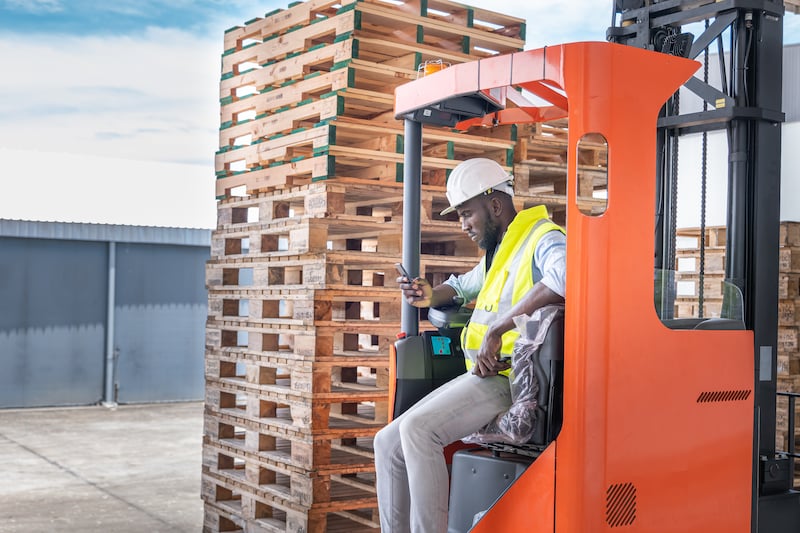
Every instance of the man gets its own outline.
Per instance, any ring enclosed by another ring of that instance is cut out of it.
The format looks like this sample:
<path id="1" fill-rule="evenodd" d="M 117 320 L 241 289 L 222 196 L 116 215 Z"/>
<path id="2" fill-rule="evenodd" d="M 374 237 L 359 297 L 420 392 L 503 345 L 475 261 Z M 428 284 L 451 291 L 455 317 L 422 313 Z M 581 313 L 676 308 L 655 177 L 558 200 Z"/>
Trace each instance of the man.
<path id="1" fill-rule="evenodd" d="M 565 301 L 565 237 L 562 229 L 548 220 L 544 205 L 517 212 L 514 207 L 512 178 L 494 161 L 482 157 L 461 162 L 452 172 L 447 184 L 447 196 L 450 206 L 441 213 L 457 212 L 463 229 L 486 253 L 474 270 L 460 276 L 453 276 L 442 284 L 432 288 L 425 279 L 397 278 L 406 301 L 417 307 L 438 306 L 450 303 L 455 295 L 467 302 L 475 300 L 475 310 L 462 335 L 462 344 L 467 360 L 467 372 L 436 389 L 380 431 L 374 441 L 378 499 L 382 533 L 419 532 L 445 533 L 447 529 L 449 478 L 442 450 L 445 446 L 478 430 L 510 407 L 511 397 L 507 374 L 510 366 L 503 358 L 510 357 L 518 332 L 514 330 L 513 316 L 530 314 L 539 307 Z"/>

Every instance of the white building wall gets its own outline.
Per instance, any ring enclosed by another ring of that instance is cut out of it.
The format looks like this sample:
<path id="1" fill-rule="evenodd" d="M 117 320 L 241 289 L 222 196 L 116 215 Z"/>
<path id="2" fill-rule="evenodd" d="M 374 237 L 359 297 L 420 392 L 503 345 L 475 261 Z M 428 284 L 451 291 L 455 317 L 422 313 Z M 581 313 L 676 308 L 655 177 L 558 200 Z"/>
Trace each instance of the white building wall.
<path id="1" fill-rule="evenodd" d="M 782 157 L 781 168 L 782 176 L 781 199 L 781 221 L 800 221 L 800 121 L 782 125 Z"/>

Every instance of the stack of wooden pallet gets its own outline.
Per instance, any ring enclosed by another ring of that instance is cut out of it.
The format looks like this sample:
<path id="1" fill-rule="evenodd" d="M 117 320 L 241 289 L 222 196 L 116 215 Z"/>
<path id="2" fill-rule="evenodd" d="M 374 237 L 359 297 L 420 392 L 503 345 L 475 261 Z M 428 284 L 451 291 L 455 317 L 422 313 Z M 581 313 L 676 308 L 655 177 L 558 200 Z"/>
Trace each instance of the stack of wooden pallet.
<path id="1" fill-rule="evenodd" d="M 678 229 L 677 239 L 675 285 L 676 285 L 675 316 L 679 318 L 700 317 L 721 317 L 724 293 L 727 287 L 735 292 L 735 288 L 725 282 L 725 249 L 727 232 L 725 226 L 706 227 L 702 235 L 699 228 Z M 701 259 L 701 240 L 704 245 L 703 254 Z M 701 280 L 701 265 L 703 271 Z"/>
<path id="2" fill-rule="evenodd" d="M 800 222 L 785 222 L 781 224 L 780 246 L 780 268 L 778 294 L 779 299 L 778 318 L 778 355 L 777 370 L 779 391 L 800 393 L 800 347 L 798 343 L 798 334 L 800 327 Z M 788 398 L 779 398 L 777 414 L 777 448 L 787 451 L 789 438 L 788 425 Z M 798 413 L 795 413 L 796 442 L 800 445 L 800 402 L 798 402 Z M 795 474 L 795 484 L 800 483 L 800 462 L 797 463 Z"/>
<path id="3" fill-rule="evenodd" d="M 400 299 L 393 264 L 401 256 L 402 226 L 403 125 L 393 117 L 393 88 L 414 78 L 426 61 L 460 62 L 524 47 L 522 20 L 443 1 L 400 2 L 307 0 L 227 31 L 222 61 L 220 149 L 216 157 L 218 220 L 207 270 L 209 316 L 207 324 L 205 429 L 202 479 L 206 530 L 305 532 L 374 530 L 378 528 L 371 437 L 387 420 L 388 348 L 399 330 Z M 480 252 L 452 221 L 437 215 L 446 204 L 444 186 L 447 174 L 460 161 L 478 155 L 495 159 L 511 171 L 515 128 L 474 135 L 426 128 L 423 143 L 422 237 L 421 273 L 434 283 L 474 266 Z"/>

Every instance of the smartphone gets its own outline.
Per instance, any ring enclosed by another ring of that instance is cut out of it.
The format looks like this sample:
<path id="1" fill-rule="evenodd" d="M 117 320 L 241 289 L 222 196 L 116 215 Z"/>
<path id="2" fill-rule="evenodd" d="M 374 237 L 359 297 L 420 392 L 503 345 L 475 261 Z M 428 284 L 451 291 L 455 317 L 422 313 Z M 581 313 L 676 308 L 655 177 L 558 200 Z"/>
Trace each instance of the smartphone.
<path id="1" fill-rule="evenodd" d="M 413 279 L 412 277 L 401 263 L 395 263 L 395 267 L 398 273 L 410 281 L 414 280 Z"/>

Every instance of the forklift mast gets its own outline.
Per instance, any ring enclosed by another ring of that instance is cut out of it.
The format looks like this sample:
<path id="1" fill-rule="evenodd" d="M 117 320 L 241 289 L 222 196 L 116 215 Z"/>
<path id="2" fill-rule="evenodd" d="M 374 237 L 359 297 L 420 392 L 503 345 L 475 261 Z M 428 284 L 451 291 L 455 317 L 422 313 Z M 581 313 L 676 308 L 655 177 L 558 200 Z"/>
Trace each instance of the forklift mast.
<path id="1" fill-rule="evenodd" d="M 800 493 L 791 489 L 791 458 L 775 453 L 777 299 L 780 162 L 782 3 L 751 0 L 669 0 L 662 2 L 616 2 L 607 42 L 572 43 L 481 59 L 449 67 L 396 88 L 395 115 L 405 121 L 403 263 L 414 277 L 419 274 L 423 124 L 462 129 L 567 118 L 567 284 L 564 342 L 563 425 L 557 437 L 481 519 L 471 531 L 595 532 L 617 530 L 640 532 L 739 532 L 786 533 L 800 531 Z M 726 274 L 744 293 L 744 330 L 671 329 L 654 304 L 654 269 L 674 269 L 674 192 L 674 152 L 679 134 L 727 130 L 731 146 Z M 580 140 L 602 134 L 608 145 L 608 204 L 602 216 L 592 216 L 579 209 L 577 163 Z M 728 30 L 731 36 L 729 79 L 719 91 L 693 75 L 701 65 L 693 59 Z M 682 116 L 668 103 L 684 83 L 714 107 Z M 401 326 L 409 336 L 418 333 L 418 310 L 403 303 Z M 681 24 L 713 19 L 700 37 L 682 35 Z M 547 102 L 534 105 L 525 95 L 533 94 Z"/>

